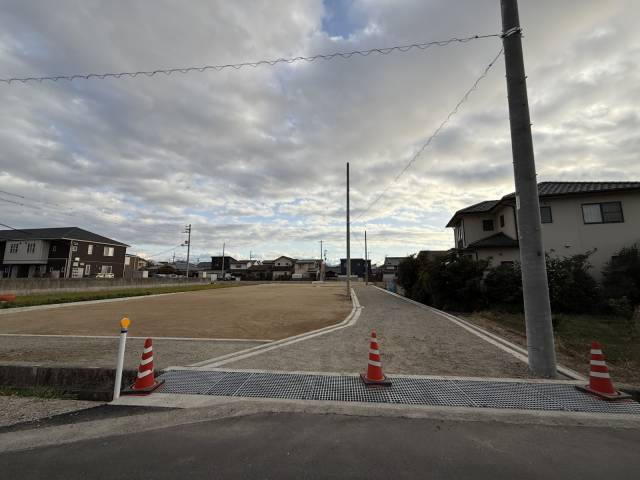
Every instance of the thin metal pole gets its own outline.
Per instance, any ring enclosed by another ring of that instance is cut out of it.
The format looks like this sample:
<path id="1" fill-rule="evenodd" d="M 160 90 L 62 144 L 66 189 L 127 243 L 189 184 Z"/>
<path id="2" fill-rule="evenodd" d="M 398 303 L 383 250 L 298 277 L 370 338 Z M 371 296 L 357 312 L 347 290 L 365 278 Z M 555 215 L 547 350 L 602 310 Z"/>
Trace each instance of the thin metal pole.
<path id="1" fill-rule="evenodd" d="M 347 162 L 346 167 L 346 234 L 347 278 L 347 297 L 351 299 L 351 268 L 350 245 L 350 210 L 349 187 L 349 162 Z"/>
<path id="2" fill-rule="evenodd" d="M 113 396 L 113 400 L 117 400 L 120 396 L 124 361 L 124 357 L 126 345 L 126 340 L 128 329 L 129 323 L 129 319 L 125 317 L 120 321 L 121 327 L 118 351 L 116 371 L 114 389 Z"/>
<path id="3" fill-rule="evenodd" d="M 365 286 L 368 285 L 368 275 L 369 271 L 368 262 L 367 239 L 367 233 L 365 229 L 364 234 L 365 255 Z"/>
<path id="4" fill-rule="evenodd" d="M 542 241 L 539 201 L 526 83 L 517 0 L 501 0 L 504 50 L 515 184 L 516 196 L 516 207 L 519 230 L 519 237 L 529 368 L 531 374 L 538 377 L 551 378 L 557 375 L 551 312 L 545 260 L 545 253 Z"/>

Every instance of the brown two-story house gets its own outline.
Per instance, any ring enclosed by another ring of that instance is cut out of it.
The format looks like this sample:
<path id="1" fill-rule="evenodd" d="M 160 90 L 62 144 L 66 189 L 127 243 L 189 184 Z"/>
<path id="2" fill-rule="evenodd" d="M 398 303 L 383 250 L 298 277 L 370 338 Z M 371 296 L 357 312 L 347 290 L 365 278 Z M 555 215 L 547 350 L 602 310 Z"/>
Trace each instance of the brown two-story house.
<path id="1" fill-rule="evenodd" d="M 98 274 L 113 274 L 114 279 L 123 277 L 126 249 L 128 245 L 77 227 L 65 227 L 63 228 L 47 228 L 12 230 L 0 230 L 0 277 L 39 277 L 72 278 L 92 277 Z"/>

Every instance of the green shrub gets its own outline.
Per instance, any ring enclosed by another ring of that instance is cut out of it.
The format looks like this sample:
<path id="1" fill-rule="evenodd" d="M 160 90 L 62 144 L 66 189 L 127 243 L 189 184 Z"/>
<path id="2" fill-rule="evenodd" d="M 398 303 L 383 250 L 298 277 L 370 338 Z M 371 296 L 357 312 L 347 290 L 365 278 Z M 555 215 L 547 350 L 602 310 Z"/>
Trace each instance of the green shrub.
<path id="1" fill-rule="evenodd" d="M 569 313 L 593 313 L 602 309 L 602 298 L 600 289 L 597 283 L 589 273 L 590 266 L 588 259 L 592 252 L 562 258 L 546 256 L 546 264 L 551 306 L 553 311 Z"/>
<path id="2" fill-rule="evenodd" d="M 490 269 L 484 279 L 484 290 L 487 303 L 493 307 L 497 307 L 513 313 L 523 311 L 522 281 L 520 264 L 517 262 L 512 265 L 505 264 Z"/>
<path id="3" fill-rule="evenodd" d="M 625 296 L 632 305 L 640 305 L 640 247 L 637 243 L 631 246 L 623 248 L 617 252 L 613 259 L 606 264 L 603 270 L 603 284 L 604 294 L 607 298 L 614 299 L 621 299 Z"/>

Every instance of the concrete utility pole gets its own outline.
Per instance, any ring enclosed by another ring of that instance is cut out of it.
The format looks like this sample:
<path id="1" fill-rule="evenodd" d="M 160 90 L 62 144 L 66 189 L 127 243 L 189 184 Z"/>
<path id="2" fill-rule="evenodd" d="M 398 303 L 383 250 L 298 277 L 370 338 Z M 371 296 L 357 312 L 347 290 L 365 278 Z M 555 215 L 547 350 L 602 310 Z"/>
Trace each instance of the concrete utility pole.
<path id="1" fill-rule="evenodd" d="M 225 264 L 224 266 L 225 254 L 225 244 L 223 241 L 222 258 L 222 263 L 221 268 L 222 280 L 224 280 Z"/>
<path id="2" fill-rule="evenodd" d="M 189 278 L 189 269 L 190 249 L 191 229 L 191 224 L 190 224 L 185 227 L 185 231 L 182 233 L 186 233 L 188 234 L 188 238 L 186 242 L 187 250 L 187 258 L 186 273 L 186 277 Z"/>
<path id="3" fill-rule="evenodd" d="M 368 285 L 368 276 L 369 272 L 368 261 L 367 240 L 367 233 L 365 229 L 364 234 L 365 255 L 365 285 Z"/>
<path id="4" fill-rule="evenodd" d="M 346 267 L 347 277 L 347 297 L 351 299 L 351 289 L 350 285 L 351 281 L 351 268 L 350 245 L 350 211 L 349 188 L 349 162 L 347 162 L 346 167 L 346 257 L 347 269 Z"/>
<path id="5" fill-rule="evenodd" d="M 519 230 L 519 239 L 529 367 L 530 372 L 536 377 L 551 378 L 556 376 L 556 362 L 544 248 L 542 243 L 539 201 L 530 120 L 517 0 L 501 0 L 505 61 L 516 196 L 516 207 Z"/>
<path id="6" fill-rule="evenodd" d="M 323 279 L 323 260 L 322 262 L 323 254 L 323 240 L 320 240 L 320 254 L 319 275 L 319 280 L 322 281 Z"/>

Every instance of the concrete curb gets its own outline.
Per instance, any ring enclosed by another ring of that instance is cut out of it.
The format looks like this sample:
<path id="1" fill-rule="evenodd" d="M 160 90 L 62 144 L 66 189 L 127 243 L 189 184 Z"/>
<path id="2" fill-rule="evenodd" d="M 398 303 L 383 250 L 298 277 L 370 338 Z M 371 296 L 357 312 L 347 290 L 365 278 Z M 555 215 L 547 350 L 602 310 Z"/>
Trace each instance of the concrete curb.
<path id="1" fill-rule="evenodd" d="M 200 408 L 158 411 L 152 413 L 65 425 L 0 434 L 0 452 L 16 451 L 52 445 L 61 445 L 86 440 L 124 435 L 138 432 L 159 430 L 170 427 L 263 413 L 300 413 L 322 415 L 328 414 L 354 416 L 379 417 L 414 418 L 454 421 L 497 422 L 516 424 L 568 426 L 587 426 L 597 428 L 640 428 L 640 417 L 632 415 L 610 415 L 558 412 L 539 412 L 512 410 L 471 409 L 467 408 L 364 404 L 317 401 L 304 401 L 263 399 L 231 399 L 224 397 L 189 396 L 179 397 L 204 397 L 205 403 L 201 403 Z M 161 406 L 164 397 L 169 397 L 177 404 L 177 395 L 154 394 L 156 406 Z M 130 401 L 136 400 L 131 396 Z"/>

